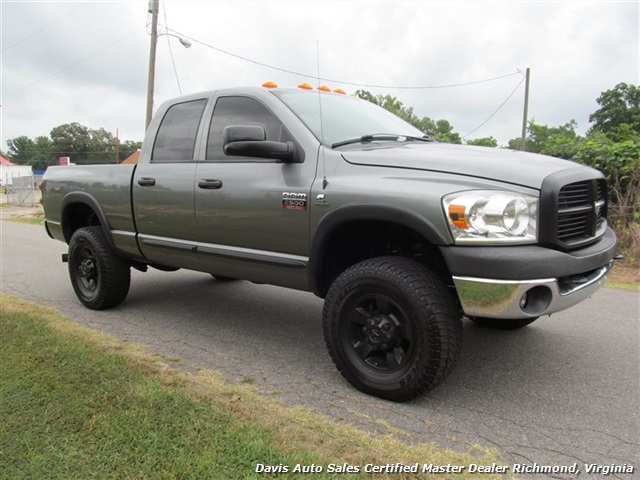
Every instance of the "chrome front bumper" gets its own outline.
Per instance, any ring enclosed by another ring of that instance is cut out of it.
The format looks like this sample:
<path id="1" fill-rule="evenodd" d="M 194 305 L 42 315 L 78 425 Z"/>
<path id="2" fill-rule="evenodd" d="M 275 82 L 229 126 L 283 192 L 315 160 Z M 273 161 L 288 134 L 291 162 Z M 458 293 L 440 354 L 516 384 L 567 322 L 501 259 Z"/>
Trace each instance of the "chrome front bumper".
<path id="1" fill-rule="evenodd" d="M 606 265 L 592 271 L 567 277 L 531 280 L 519 280 L 515 281 L 468 277 L 454 276 L 453 279 L 465 316 L 506 319 L 516 319 L 536 317 L 551 314 L 571 307 L 591 296 L 604 285 L 606 277 L 613 265 L 613 260 Z"/>

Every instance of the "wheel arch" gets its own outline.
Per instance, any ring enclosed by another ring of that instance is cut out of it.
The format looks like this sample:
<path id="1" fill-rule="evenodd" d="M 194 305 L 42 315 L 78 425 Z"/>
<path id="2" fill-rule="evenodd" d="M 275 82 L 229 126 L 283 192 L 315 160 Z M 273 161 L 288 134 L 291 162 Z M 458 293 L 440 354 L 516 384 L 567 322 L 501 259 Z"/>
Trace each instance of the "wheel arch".
<path id="1" fill-rule="evenodd" d="M 437 270 L 442 274 L 444 269 L 448 278 L 448 270 L 437 246 L 448 244 L 448 240 L 442 234 L 429 220 L 413 211 L 386 204 L 351 204 L 332 211 L 321 220 L 315 232 L 311 247 L 309 262 L 309 282 L 312 292 L 323 299 L 333 280 L 344 270 L 359 261 L 381 255 L 393 255 L 393 252 L 381 245 L 382 240 L 391 240 L 391 235 L 415 235 L 414 240 L 423 242 L 423 247 L 428 248 L 433 261 L 437 263 Z M 353 244 L 359 241 L 367 242 L 362 247 L 370 247 L 368 252 L 363 248 L 357 253 L 349 252 L 349 246 L 345 244 L 345 240 Z M 366 237 L 368 232 L 382 227 L 381 233 L 373 238 Z M 394 253 L 405 256 L 410 256 L 407 251 Z"/>
<path id="2" fill-rule="evenodd" d="M 105 213 L 96 199 L 91 195 L 85 192 L 73 192 L 66 195 L 62 201 L 61 206 L 61 224 L 64 237 L 67 244 L 69 244 L 74 232 L 83 227 L 90 226 L 101 226 L 105 237 L 111 248 L 115 249 L 112 237 L 109 230 L 109 223 Z"/>

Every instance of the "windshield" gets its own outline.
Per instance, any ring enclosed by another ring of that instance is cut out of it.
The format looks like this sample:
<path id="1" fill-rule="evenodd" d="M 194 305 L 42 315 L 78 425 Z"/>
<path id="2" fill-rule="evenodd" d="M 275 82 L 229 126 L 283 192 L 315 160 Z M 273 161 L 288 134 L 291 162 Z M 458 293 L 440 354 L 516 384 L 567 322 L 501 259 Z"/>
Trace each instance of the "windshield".
<path id="1" fill-rule="evenodd" d="M 330 145 L 350 140 L 381 133 L 413 137 L 423 137 L 423 133 L 403 120 L 384 109 L 365 100 L 345 95 L 293 90 L 289 91 L 273 91 L 306 125 L 322 143 Z"/>

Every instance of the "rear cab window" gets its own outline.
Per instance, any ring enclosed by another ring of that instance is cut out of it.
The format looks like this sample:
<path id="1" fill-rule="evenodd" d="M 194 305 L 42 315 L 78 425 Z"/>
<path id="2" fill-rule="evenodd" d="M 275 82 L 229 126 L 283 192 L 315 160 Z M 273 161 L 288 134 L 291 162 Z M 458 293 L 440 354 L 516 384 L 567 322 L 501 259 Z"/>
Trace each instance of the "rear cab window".
<path id="1" fill-rule="evenodd" d="M 207 102 L 205 98 L 172 105 L 166 112 L 157 133 L 150 162 L 163 163 L 193 162 L 196 138 L 203 112 Z"/>

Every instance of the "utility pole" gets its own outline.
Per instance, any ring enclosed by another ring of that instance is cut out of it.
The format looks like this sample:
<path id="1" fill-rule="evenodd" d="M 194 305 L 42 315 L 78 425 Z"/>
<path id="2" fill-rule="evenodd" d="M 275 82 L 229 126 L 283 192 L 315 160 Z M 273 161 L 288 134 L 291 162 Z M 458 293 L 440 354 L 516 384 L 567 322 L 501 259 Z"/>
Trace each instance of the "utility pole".
<path id="1" fill-rule="evenodd" d="M 116 129 L 115 145 L 115 149 L 116 159 L 115 157 L 116 162 L 114 163 L 118 164 L 119 162 L 119 149 L 120 145 L 119 134 L 118 129 Z"/>
<path id="2" fill-rule="evenodd" d="M 520 146 L 520 151 L 525 151 L 526 143 L 527 122 L 528 112 L 529 91 L 530 79 L 530 70 L 529 66 L 526 70 L 525 95 L 524 104 L 523 120 L 522 125 L 522 130 Z"/>
<path id="3" fill-rule="evenodd" d="M 158 0 L 150 0 L 149 5 L 149 11 L 152 15 L 152 22 L 150 46 L 149 63 L 147 98 L 147 104 L 146 117 L 145 132 L 151 121 L 153 110 L 154 87 L 155 79 L 155 73 L 156 51 L 157 42 L 158 4 Z"/>

